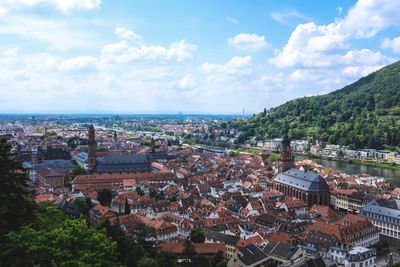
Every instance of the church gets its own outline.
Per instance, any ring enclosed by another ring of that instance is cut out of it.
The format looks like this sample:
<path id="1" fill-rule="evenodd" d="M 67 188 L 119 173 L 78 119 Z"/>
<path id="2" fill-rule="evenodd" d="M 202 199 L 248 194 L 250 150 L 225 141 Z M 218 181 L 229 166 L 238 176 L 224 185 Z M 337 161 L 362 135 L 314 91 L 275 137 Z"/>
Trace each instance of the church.
<path id="1" fill-rule="evenodd" d="M 285 172 L 280 173 L 274 178 L 273 183 L 273 187 L 277 190 L 285 194 L 285 195 L 295 197 L 302 200 L 307 204 L 311 206 L 315 204 L 322 205 L 330 205 L 330 193 L 329 188 L 325 180 L 319 175 L 313 172 L 309 171 L 304 171 L 293 168 Z"/>
<path id="2" fill-rule="evenodd" d="M 311 171 L 304 171 L 294 168 L 294 160 L 292 156 L 289 137 L 288 139 L 287 133 L 283 138 L 281 150 L 281 157 L 278 163 L 278 168 L 279 172 L 273 180 L 273 188 L 283 193 L 284 195 L 294 197 L 300 199 L 310 206 L 315 204 L 322 205 L 330 205 L 330 190 L 325 180 L 319 175 Z"/>
<path id="3" fill-rule="evenodd" d="M 90 174 L 107 174 L 118 173 L 122 174 L 137 173 L 147 173 L 151 172 L 151 161 L 148 154 L 143 154 L 139 155 L 135 154 L 117 155 L 108 155 L 97 157 L 96 151 L 95 129 L 91 123 L 88 130 L 89 137 L 88 144 L 88 170 Z"/>

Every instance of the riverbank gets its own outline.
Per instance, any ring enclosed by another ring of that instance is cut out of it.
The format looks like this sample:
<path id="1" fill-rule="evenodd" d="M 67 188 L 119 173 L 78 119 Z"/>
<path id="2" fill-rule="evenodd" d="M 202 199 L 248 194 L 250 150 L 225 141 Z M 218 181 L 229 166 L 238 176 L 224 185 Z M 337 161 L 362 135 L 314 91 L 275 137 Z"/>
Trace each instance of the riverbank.
<path id="1" fill-rule="evenodd" d="M 317 155 L 316 155 L 309 153 L 305 154 L 298 154 L 294 157 L 296 161 L 307 159 L 313 159 L 328 160 L 332 161 L 345 162 L 351 164 L 365 166 L 381 168 L 386 169 L 396 170 L 400 170 L 400 165 L 396 164 L 381 162 L 372 161 L 364 160 L 351 159 L 332 157 L 334 158 Z"/>

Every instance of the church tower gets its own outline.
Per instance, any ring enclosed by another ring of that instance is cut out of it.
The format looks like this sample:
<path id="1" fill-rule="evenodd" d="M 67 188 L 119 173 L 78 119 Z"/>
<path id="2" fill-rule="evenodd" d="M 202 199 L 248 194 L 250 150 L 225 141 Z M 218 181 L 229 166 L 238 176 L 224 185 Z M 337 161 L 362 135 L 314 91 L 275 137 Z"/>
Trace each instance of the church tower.
<path id="1" fill-rule="evenodd" d="M 284 172 L 294 167 L 294 160 L 292 156 L 292 153 L 290 145 L 290 141 L 286 132 L 285 134 L 282 141 L 282 145 L 280 153 L 279 168 L 279 172 Z"/>
<path id="2" fill-rule="evenodd" d="M 117 133 L 118 132 L 114 131 L 113 136 L 113 143 L 116 144 L 118 143 L 118 138 Z"/>
<path id="3" fill-rule="evenodd" d="M 48 146 L 48 140 L 47 127 L 44 127 L 44 148 L 47 152 L 48 148 L 49 144 Z"/>
<path id="4" fill-rule="evenodd" d="M 88 134 L 89 138 L 88 143 L 88 169 L 89 173 L 93 173 L 94 168 L 96 164 L 96 149 L 95 130 L 93 124 L 91 124 L 88 129 Z"/>

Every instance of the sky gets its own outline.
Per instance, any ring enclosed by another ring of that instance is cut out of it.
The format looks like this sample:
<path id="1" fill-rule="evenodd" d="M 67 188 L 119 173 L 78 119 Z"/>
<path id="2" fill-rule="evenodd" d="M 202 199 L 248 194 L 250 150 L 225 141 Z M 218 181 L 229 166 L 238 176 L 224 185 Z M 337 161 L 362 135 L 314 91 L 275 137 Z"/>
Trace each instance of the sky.
<path id="1" fill-rule="evenodd" d="M 330 93 L 400 58 L 400 1 L 396 0 L 301 0 L 189 0 L 0 0 L 0 112 L 37 113 L 166 113 L 242 114 L 243 107 L 246 114 L 257 113 L 295 98 Z"/>

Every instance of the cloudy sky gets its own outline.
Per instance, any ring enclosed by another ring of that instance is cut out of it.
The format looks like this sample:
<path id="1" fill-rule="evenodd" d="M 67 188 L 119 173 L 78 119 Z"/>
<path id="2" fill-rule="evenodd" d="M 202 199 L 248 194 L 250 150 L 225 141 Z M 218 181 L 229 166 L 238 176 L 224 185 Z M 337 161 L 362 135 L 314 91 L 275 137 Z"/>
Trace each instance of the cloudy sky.
<path id="1" fill-rule="evenodd" d="M 275 106 L 294 98 L 327 93 L 355 81 L 359 78 L 399 59 L 400 53 L 400 0 L 341 0 L 337 1 L 299 0 L 203 0 L 199 1 L 171 0 L 0 0 L 0 112 L 105 112 L 128 113 L 203 113 L 240 114 L 243 106 L 248 114 L 259 112 L 263 109 Z"/>

